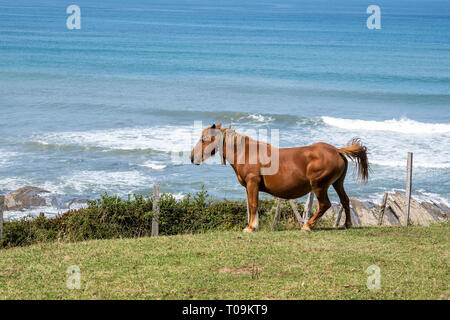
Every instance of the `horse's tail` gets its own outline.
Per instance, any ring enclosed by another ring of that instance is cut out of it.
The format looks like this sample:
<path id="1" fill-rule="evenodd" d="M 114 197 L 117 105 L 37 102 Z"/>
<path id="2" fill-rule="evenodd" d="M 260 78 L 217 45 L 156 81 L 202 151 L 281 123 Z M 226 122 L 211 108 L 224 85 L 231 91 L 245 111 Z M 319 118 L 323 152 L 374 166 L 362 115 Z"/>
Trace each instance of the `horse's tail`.
<path id="1" fill-rule="evenodd" d="M 353 138 L 348 144 L 347 146 L 339 149 L 338 148 L 338 152 L 342 155 L 348 157 L 356 162 L 356 168 L 358 172 L 358 183 L 367 183 L 369 174 L 370 168 L 367 155 L 367 149 L 361 142 L 360 138 Z"/>

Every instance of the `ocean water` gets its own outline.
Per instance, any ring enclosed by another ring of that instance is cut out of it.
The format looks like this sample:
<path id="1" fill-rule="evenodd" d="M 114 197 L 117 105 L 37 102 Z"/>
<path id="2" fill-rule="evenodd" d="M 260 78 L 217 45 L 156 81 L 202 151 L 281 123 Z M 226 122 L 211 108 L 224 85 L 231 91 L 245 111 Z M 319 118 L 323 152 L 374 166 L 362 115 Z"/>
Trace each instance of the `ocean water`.
<path id="1" fill-rule="evenodd" d="M 348 195 L 379 201 L 385 191 L 405 188 L 407 151 L 414 152 L 414 189 L 435 200 L 448 203 L 450 198 L 450 2 L 446 0 L 409 1 L 399 0 L 369 2 L 357 0 L 327 1 L 320 0 L 296 1 L 211 1 L 203 0 L 181 1 L 162 0 L 154 1 L 72 1 L 81 7 L 81 30 L 68 30 L 66 9 L 70 1 L 0 1 L 0 195 L 29 184 L 52 191 L 49 207 L 33 209 L 31 213 L 42 211 L 50 215 L 63 211 L 72 199 L 93 199 L 106 192 L 110 194 L 151 193 L 154 184 L 159 184 L 163 192 L 173 192 L 177 197 L 200 190 L 203 183 L 211 195 L 220 198 L 244 198 L 245 192 L 238 182 L 231 167 L 210 163 L 195 167 L 182 155 L 174 158 L 173 152 L 189 151 L 199 137 L 193 123 L 200 120 L 205 126 L 221 122 L 254 137 L 264 139 L 263 131 L 279 130 L 280 147 L 299 146 L 323 141 L 342 147 L 353 137 L 360 137 L 369 149 L 372 171 L 368 185 L 356 185 L 349 168 L 346 184 Z M 370 30 L 366 27 L 367 7 L 375 3 L 381 7 L 381 30 Z M 6 218 L 17 217 L 31 212 L 5 212 Z M 336 193 L 331 188 L 330 197 L 336 199 Z"/>

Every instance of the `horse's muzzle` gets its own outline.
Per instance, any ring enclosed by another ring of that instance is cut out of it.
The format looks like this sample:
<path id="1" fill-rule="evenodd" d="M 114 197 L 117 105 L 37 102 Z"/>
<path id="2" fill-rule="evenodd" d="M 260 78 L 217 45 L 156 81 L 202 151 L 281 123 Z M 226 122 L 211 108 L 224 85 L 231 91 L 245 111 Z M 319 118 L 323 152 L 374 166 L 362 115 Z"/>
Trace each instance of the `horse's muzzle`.
<path id="1" fill-rule="evenodd" d="M 196 165 L 200 165 L 200 162 L 196 159 L 195 158 L 195 157 L 193 153 L 191 156 L 191 163 Z"/>

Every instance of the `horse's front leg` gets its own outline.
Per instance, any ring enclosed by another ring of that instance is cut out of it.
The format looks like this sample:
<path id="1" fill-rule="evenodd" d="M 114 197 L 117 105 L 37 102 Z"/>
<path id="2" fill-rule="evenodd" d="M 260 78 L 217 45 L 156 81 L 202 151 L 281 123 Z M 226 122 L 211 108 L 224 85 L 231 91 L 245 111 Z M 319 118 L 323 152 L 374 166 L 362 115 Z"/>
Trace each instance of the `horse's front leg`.
<path id="1" fill-rule="evenodd" d="M 248 208 L 249 214 L 249 219 L 247 227 L 242 231 L 247 232 L 252 232 L 258 230 L 258 223 L 259 219 L 258 214 L 258 201 L 259 185 L 259 181 L 256 179 L 252 179 L 246 183 L 247 197 Z"/>

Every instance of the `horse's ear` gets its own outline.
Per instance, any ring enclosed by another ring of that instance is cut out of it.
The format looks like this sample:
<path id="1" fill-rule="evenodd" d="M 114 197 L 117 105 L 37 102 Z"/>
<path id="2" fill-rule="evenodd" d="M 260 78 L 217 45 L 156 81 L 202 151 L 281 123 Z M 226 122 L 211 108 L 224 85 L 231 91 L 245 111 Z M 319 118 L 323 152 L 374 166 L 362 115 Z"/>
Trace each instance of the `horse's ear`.
<path id="1" fill-rule="evenodd" d="M 216 124 L 213 124 L 211 127 L 211 129 L 216 129 Z"/>
<path id="2" fill-rule="evenodd" d="M 217 126 L 217 127 L 219 130 L 222 126 L 222 122 L 220 122 Z"/>

